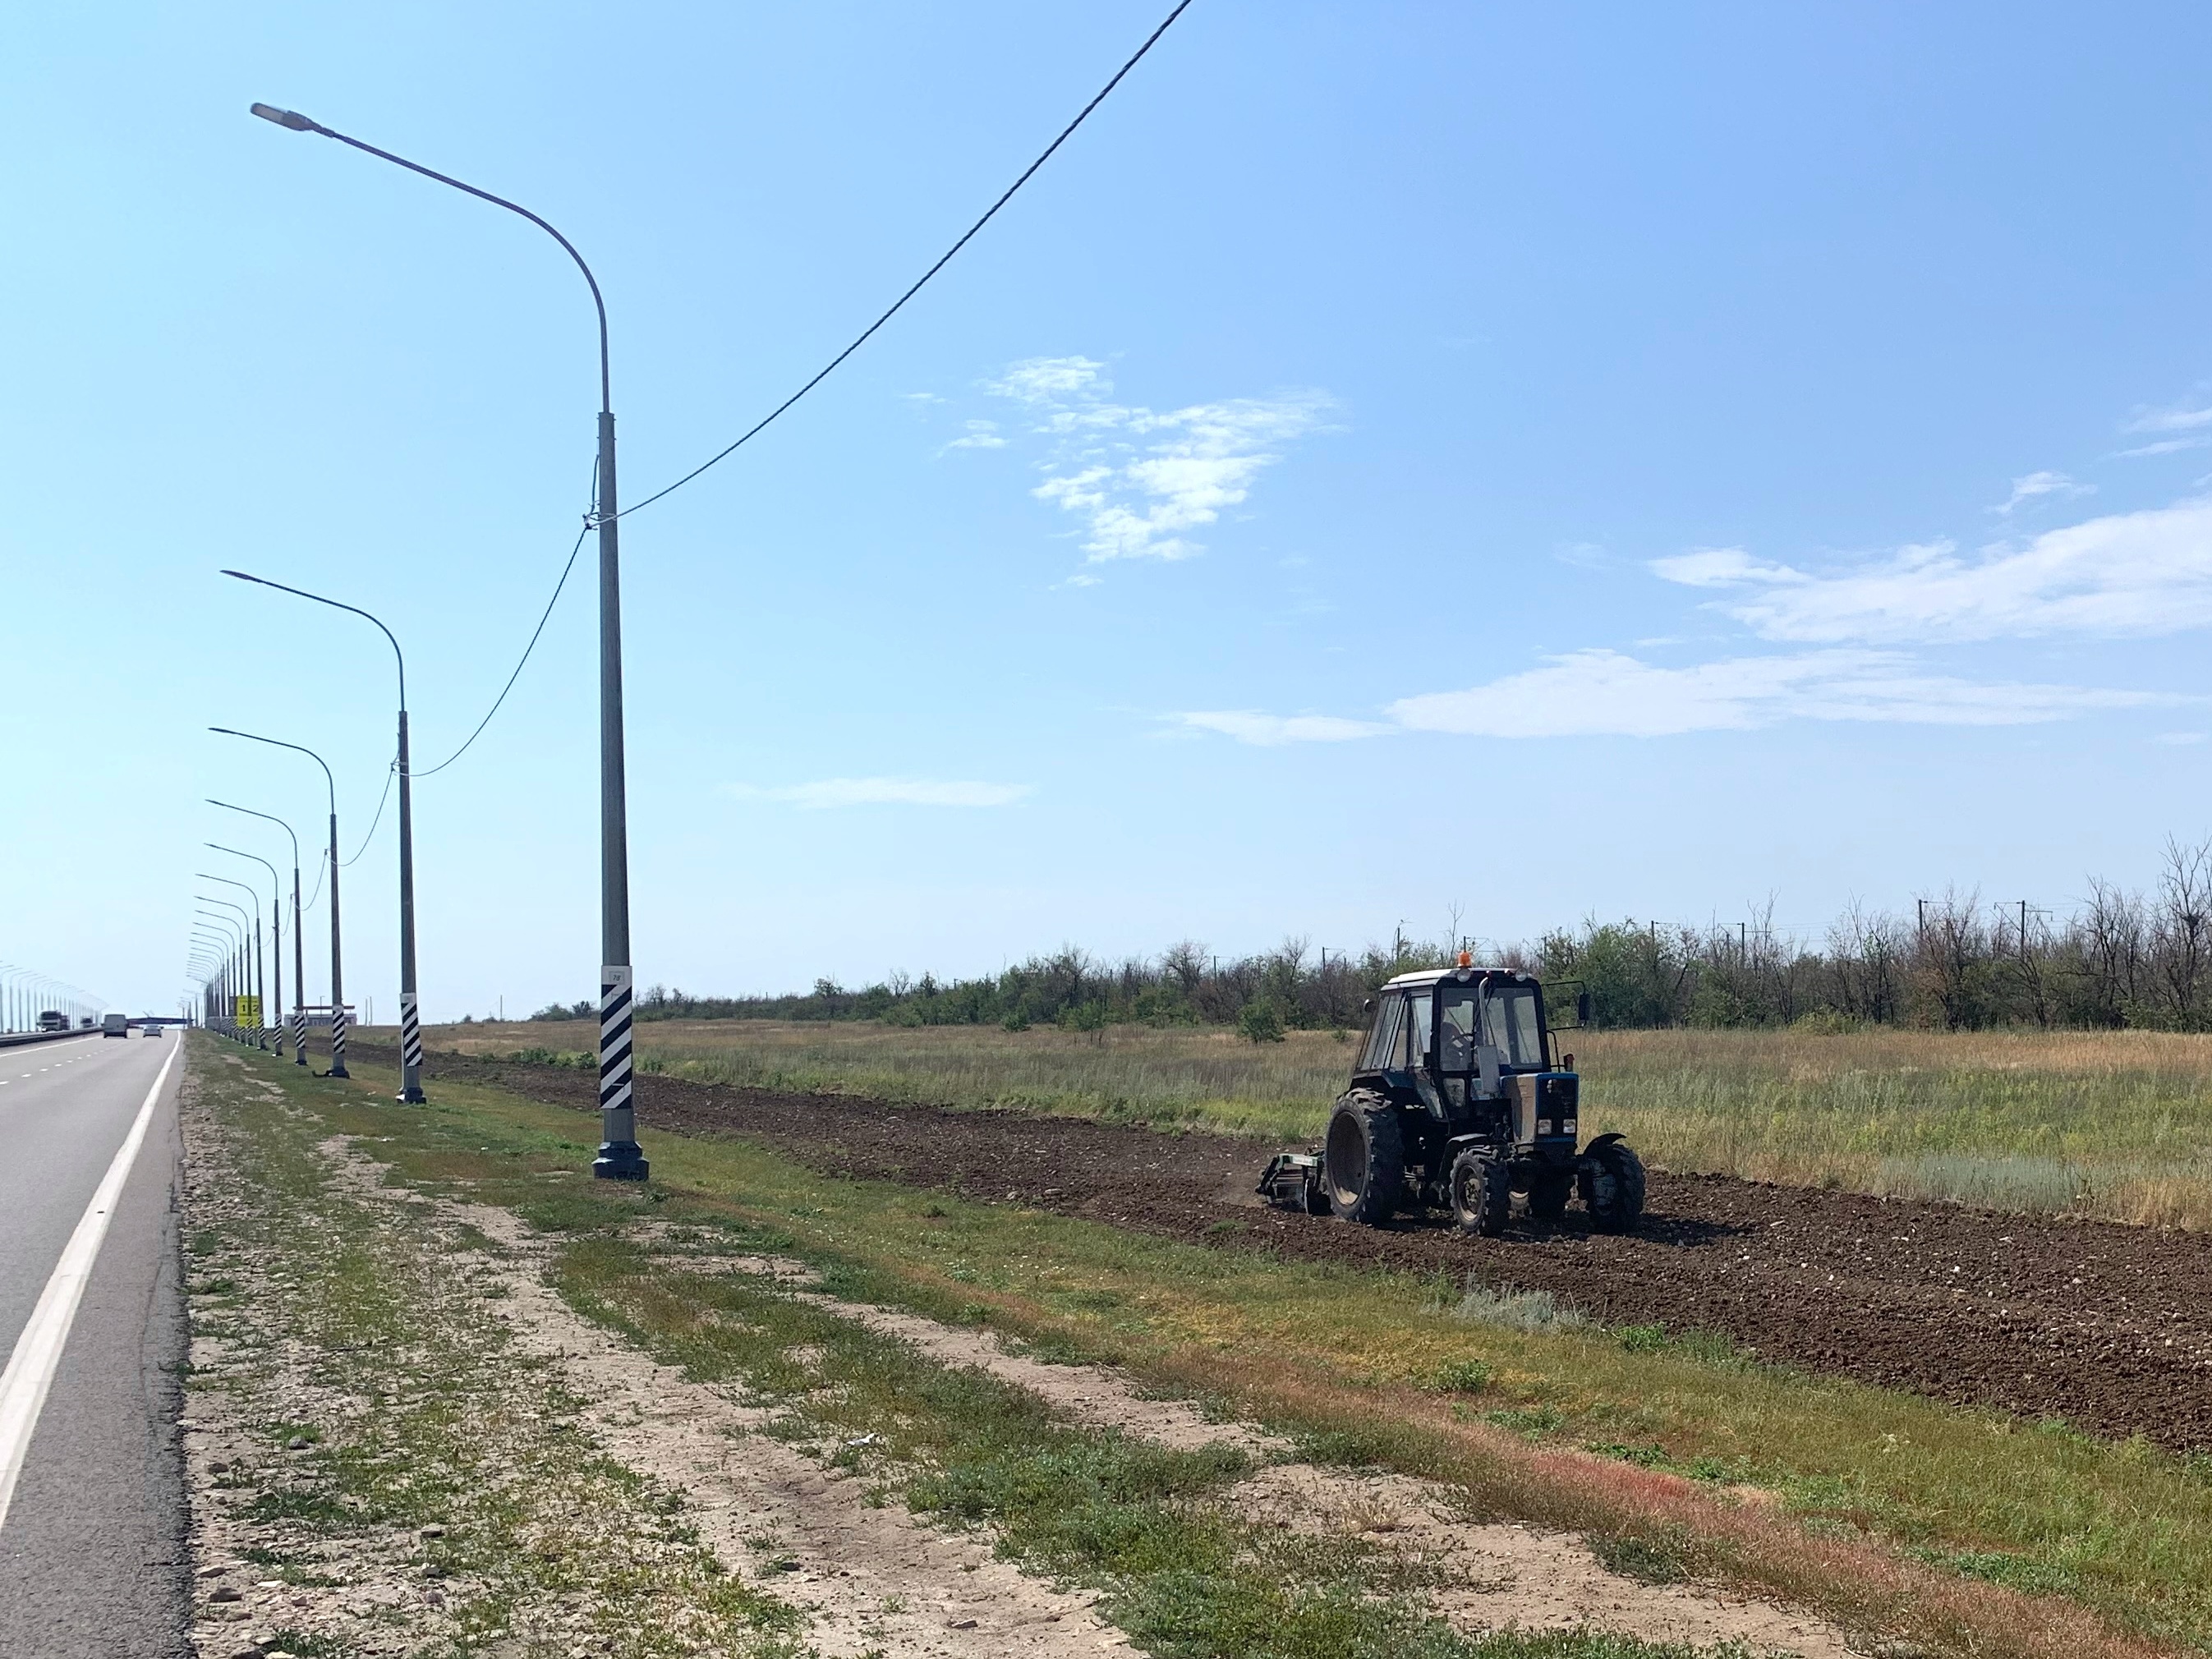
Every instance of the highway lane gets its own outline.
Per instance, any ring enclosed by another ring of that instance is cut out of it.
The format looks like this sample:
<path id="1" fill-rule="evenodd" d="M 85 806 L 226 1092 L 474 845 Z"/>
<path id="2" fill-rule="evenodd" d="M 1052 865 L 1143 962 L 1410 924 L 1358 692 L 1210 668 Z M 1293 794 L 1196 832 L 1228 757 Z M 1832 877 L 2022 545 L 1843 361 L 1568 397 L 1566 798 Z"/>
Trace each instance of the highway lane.
<path id="1" fill-rule="evenodd" d="M 179 1160 L 176 1098 L 184 1068 L 180 1055 L 156 1096 L 140 1146 L 118 1193 L 42 1405 L 0 1531 L 0 1655 L 56 1659 L 167 1659 L 188 1653 L 189 1573 L 175 1396 L 185 1351 L 175 1199 Z M 27 1364 L 34 1312 L 182 1034 L 86 1038 L 0 1051 L 0 1352 Z"/>

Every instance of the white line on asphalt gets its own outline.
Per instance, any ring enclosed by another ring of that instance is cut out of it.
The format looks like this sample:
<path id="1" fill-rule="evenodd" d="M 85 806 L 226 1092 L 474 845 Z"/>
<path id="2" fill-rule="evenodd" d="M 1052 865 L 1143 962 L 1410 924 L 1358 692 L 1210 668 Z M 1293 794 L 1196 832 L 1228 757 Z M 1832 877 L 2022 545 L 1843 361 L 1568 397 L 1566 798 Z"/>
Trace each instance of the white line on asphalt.
<path id="1" fill-rule="evenodd" d="M 20 1334 L 4 1372 L 0 1372 L 0 1527 L 3 1527 L 12 1497 L 40 1414 L 112 1212 L 143 1139 L 155 1104 L 179 1049 L 172 1049 L 60 1256 L 31 1316 Z"/>

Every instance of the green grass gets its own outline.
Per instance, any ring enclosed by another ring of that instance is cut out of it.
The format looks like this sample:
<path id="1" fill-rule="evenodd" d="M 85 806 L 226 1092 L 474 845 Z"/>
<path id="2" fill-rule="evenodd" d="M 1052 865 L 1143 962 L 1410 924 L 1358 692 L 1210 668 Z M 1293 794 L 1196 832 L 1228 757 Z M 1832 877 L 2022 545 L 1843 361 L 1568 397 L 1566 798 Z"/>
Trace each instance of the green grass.
<path id="1" fill-rule="evenodd" d="M 1659 1167 L 2041 1212 L 2070 1212 L 2128 1222 L 2212 1227 L 2212 1036 L 2147 1032 L 1944 1033 L 1880 1029 L 1854 1033 L 1671 1030 L 1567 1034 L 1583 1073 L 1584 1133 L 1620 1131 Z M 1348 1074 L 1352 1046 L 1328 1033 L 1292 1032 L 1285 1042 L 1254 1045 L 1224 1031 L 1116 1027 L 1095 1034 L 968 1027 L 902 1028 L 874 1024 L 700 1021 L 640 1024 L 635 1035 L 641 1065 L 674 1076 L 800 1092 L 827 1091 L 967 1107 L 1006 1106 L 1165 1127 L 1188 1126 L 1280 1139 L 1316 1138 Z M 507 1054 L 548 1047 L 567 1026 L 513 1024 L 439 1028 L 433 1044 Z"/>
<path id="2" fill-rule="evenodd" d="M 239 1283 L 258 1264 L 273 1264 L 278 1282 L 255 1299 L 247 1346 L 217 1369 L 188 1375 L 188 1391 L 258 1398 L 291 1386 L 267 1370 L 279 1352 L 297 1357 L 316 1398 L 350 1402 L 322 1421 L 270 1420 L 260 1425 L 261 1450 L 241 1455 L 218 1484 L 240 1497 L 244 1518 L 272 1530 L 252 1559 L 291 1582 L 311 1583 L 333 1540 L 380 1561 L 409 1558 L 447 1575 L 451 1635 L 416 1650 L 442 1656 L 513 1629 L 519 1612 L 566 1596 L 623 1659 L 672 1659 L 700 1636 L 745 1659 L 797 1659 L 794 1609 L 725 1575 L 665 1494 L 556 1427 L 580 1404 L 478 1312 L 474 1287 L 408 1219 L 339 1190 L 314 1147 L 329 1132 L 315 1111 L 338 1087 L 194 1038 L 193 1085 L 222 1126 L 227 1183 L 251 1198 L 190 1236 L 194 1328 L 205 1332 L 210 1310 L 240 1300 Z M 276 1644 L 296 1654 L 354 1652 L 325 1638 L 289 1631 Z M 279 1102 L 246 1085 L 248 1076 L 279 1084 Z"/>
<path id="3" fill-rule="evenodd" d="M 1255 1253 L 1183 1245 L 1061 1217 L 962 1202 L 939 1194 L 823 1177 L 739 1141 L 653 1137 L 654 1192 L 607 1191 L 584 1179 L 583 1118 L 491 1090 L 444 1084 L 434 1108 L 400 1117 L 371 1101 L 381 1081 L 365 1085 L 337 1121 L 402 1139 L 383 1148 L 415 1180 L 470 1179 L 475 1196 L 511 1204 L 544 1227 L 597 1229 L 642 1212 L 805 1256 L 829 1272 L 838 1291 L 960 1322 L 987 1322 L 1066 1356 L 1116 1360 L 1161 1389 L 1204 1391 L 1290 1431 L 1333 1437 L 1340 1457 L 1463 1482 L 1473 1502 L 1499 1513 L 1677 1550 L 1696 1567 L 1868 1613 L 1905 1590 L 1841 1583 L 1814 1547 L 1821 1537 L 1876 1540 L 1978 1583 L 1984 1558 L 2018 1561 L 2021 1573 L 2130 1629 L 2199 1643 L 2212 1626 L 2212 1485 L 2196 1465 L 2139 1442 L 2110 1445 L 2055 1428 L 1756 1364 L 1701 1334 L 1577 1326 L 1526 1308 L 1500 1317 L 1506 1298 L 1400 1274 L 1279 1261 Z M 1638 1484 L 1680 1478 L 1694 1490 L 1731 1482 L 1804 1529 L 1748 1547 L 1717 1534 L 1681 1541 L 1674 1488 Z M 1612 1482 L 1514 1461 L 1588 1446 L 1615 1448 Z M 1445 1365 L 1481 1367 L 1477 1391 L 1437 1391 Z M 1916 1608 L 1934 1626 L 1952 1614 Z"/>
<path id="4" fill-rule="evenodd" d="M 369 1397 L 414 1396 L 413 1406 L 341 1425 L 267 1424 L 272 1446 L 312 1432 L 319 1446 L 287 1465 L 309 1475 L 302 1488 L 261 1494 L 253 1514 L 301 1541 L 439 1517 L 447 1528 L 423 1552 L 449 1571 L 496 1583 L 524 1574 L 590 1595 L 594 1635 L 625 1615 L 621 1651 L 793 1652 L 793 1609 L 714 1571 L 680 1521 L 681 1504 L 618 1467 L 568 1446 L 553 1427 L 580 1403 L 540 1388 L 521 1390 L 539 1419 L 537 1443 L 581 1471 L 513 1465 L 512 1423 L 495 1474 L 474 1439 L 485 1426 L 465 1403 L 490 1387 L 471 1364 L 496 1347 L 410 1305 L 440 1252 L 419 1234 L 420 1260 L 405 1261 L 411 1218 L 376 1216 L 314 1181 L 310 1151 L 331 1128 L 368 1115 L 398 1132 L 382 1145 L 423 1175 L 485 1184 L 562 1240 L 550 1281 L 573 1305 L 697 1381 L 738 1384 L 751 1400 L 782 1408 L 760 1431 L 799 1445 L 938 1525 L 991 1528 L 1000 1555 L 1042 1577 L 1101 1591 L 1100 1611 L 1157 1659 L 1686 1659 L 1700 1650 L 1580 1631 L 1462 1636 L 1427 1609 L 1432 1570 L 1355 1539 L 1282 1534 L 1242 1522 L 1224 1495 L 1249 1468 L 1246 1455 L 1227 1445 L 1182 1451 L 1068 1421 L 1031 1395 L 975 1370 L 948 1367 L 841 1314 L 749 1275 L 693 1272 L 664 1259 L 672 1249 L 705 1259 L 781 1240 L 726 1214 L 695 1214 L 643 1249 L 621 1235 L 666 1195 L 594 1188 L 547 1193 L 543 1164 L 518 1179 L 501 1125 L 409 1112 L 395 1121 L 337 1085 L 293 1083 L 302 1114 L 228 1118 L 264 1155 L 245 1171 L 250 1187 L 272 1178 L 279 1194 L 246 1224 L 295 1240 L 284 1261 L 311 1295 L 334 1287 L 331 1268 L 358 1256 L 382 1268 L 373 1309 L 323 1306 L 301 1316 L 316 1352 L 341 1370 L 370 1368 Z M 640 1548 L 626 1557 L 546 1533 L 550 1503 Z M 678 1591 L 726 1616 L 671 1630 L 659 1600 Z M 517 1590 L 464 1609 L 465 1631 L 505 1630 Z M 393 1347 L 435 1368 L 395 1376 Z M 759 1561 L 774 1571 L 781 1548 L 763 1538 Z M 568 1153 L 566 1137 L 550 1136 L 532 1150 Z"/>

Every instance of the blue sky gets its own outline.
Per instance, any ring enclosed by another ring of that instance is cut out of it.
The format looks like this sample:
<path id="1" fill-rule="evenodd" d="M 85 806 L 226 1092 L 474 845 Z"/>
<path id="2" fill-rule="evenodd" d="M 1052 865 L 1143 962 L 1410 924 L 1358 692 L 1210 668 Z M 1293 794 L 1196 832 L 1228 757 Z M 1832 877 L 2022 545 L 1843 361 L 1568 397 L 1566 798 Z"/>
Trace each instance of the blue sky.
<path id="1" fill-rule="evenodd" d="M 1896 908 L 1948 885 L 2063 908 L 2092 875 L 2148 883 L 2163 838 L 2212 830 L 2204 631 L 2212 624 L 2212 106 L 2201 95 L 2212 16 L 2200 7 L 1309 5 L 1199 0 L 1096 118 L 908 310 L 757 444 L 624 526 L 635 957 L 641 981 L 729 991 L 981 969 L 1069 940 L 1115 954 L 1195 937 L 1230 952 L 1300 934 L 1339 949 L 1445 922 L 1505 939 L 1587 915 L 1732 921 L 1754 903 L 1812 930 L 1852 897 Z M 393 696 L 387 650 L 368 626 L 218 577 L 234 564 L 376 610 L 409 649 L 417 770 L 442 760 L 483 715 L 550 594 L 586 500 L 597 392 L 589 301 L 556 248 L 520 222 L 331 143 L 250 119 L 252 100 L 283 104 L 532 205 L 582 247 L 609 295 L 627 499 L 688 471 L 781 399 L 934 258 L 1135 46 L 1165 5 L 158 7 L 18 5 L 0 23 L 12 94 L 0 111 L 7 518 L 0 531 L 9 782 L 0 823 L 0 956 L 146 1007 L 173 1003 L 198 870 L 238 873 L 205 840 L 275 854 L 283 838 L 199 804 L 213 794 L 287 816 L 319 843 L 322 780 L 309 762 L 205 734 L 236 724 L 319 746 L 337 770 L 344 853 L 362 846 L 386 781 Z M 416 791 L 425 1008 L 433 1018 L 588 995 L 597 964 L 595 664 L 588 552 L 509 703 L 470 755 Z M 397 1006 L 390 813 L 345 876 L 349 992 Z"/>

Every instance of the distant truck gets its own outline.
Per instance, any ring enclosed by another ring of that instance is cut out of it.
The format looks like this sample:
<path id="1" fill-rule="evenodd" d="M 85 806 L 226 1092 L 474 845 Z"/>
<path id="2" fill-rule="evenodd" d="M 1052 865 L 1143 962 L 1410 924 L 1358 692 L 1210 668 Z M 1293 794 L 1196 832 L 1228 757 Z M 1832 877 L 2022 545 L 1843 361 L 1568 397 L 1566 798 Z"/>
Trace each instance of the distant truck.
<path id="1" fill-rule="evenodd" d="M 103 1037 L 116 1037 L 129 1038 L 129 1023 L 127 1016 L 120 1012 L 108 1012 L 102 1017 L 100 1026 Z"/>
<path id="2" fill-rule="evenodd" d="M 61 1011 L 48 1010 L 40 1012 L 38 1017 L 38 1030 L 42 1032 L 54 1032 L 65 1031 L 70 1029 L 69 1017 Z"/>

